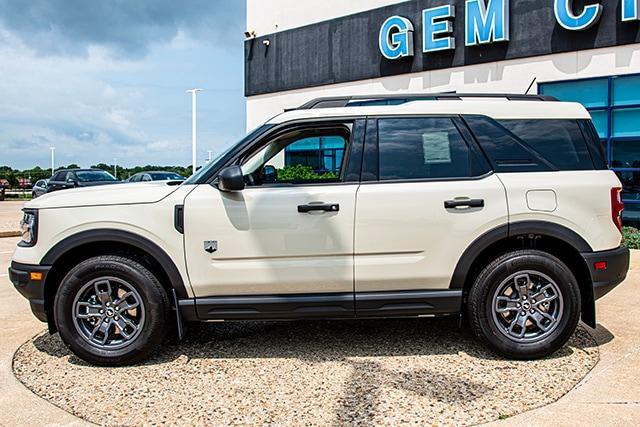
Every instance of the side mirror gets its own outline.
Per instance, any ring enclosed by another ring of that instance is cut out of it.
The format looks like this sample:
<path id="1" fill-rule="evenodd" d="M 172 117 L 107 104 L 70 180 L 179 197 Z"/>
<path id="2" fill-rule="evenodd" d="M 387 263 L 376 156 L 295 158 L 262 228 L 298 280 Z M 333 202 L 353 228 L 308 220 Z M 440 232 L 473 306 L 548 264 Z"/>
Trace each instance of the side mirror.
<path id="1" fill-rule="evenodd" d="M 66 183 L 70 185 L 74 185 L 75 187 L 76 183 L 75 180 L 70 178 L 71 179 L 68 179 L 67 178 Z"/>
<path id="2" fill-rule="evenodd" d="M 241 167 L 237 165 L 233 165 L 225 168 L 219 173 L 218 178 L 218 187 L 221 191 L 228 192 L 236 192 L 241 191 L 245 188 L 245 184 L 243 175 Z"/>
<path id="3" fill-rule="evenodd" d="M 275 183 L 277 182 L 277 172 L 275 167 L 271 165 L 266 165 L 263 167 L 263 171 L 262 182 L 266 184 Z"/>

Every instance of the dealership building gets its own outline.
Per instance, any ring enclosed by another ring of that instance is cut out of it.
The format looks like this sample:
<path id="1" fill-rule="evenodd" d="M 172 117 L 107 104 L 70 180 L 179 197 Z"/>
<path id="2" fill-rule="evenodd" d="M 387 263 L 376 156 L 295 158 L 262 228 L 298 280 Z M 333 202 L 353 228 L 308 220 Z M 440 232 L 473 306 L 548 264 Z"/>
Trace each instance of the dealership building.
<path id="1" fill-rule="evenodd" d="M 451 92 L 464 93 L 537 93 L 582 103 L 590 112 L 611 166 L 624 183 L 625 217 L 628 221 L 640 220 L 640 0 L 416 0 L 399 2 L 390 0 L 324 0 L 317 2 L 294 0 L 247 0 L 247 40 L 245 44 L 245 93 L 247 97 L 247 127 L 252 128 L 286 109 L 296 107 L 314 98 L 337 96 Z M 342 157 L 334 141 L 320 139 L 292 149 L 288 156 L 301 155 L 314 149 L 329 170 Z"/>

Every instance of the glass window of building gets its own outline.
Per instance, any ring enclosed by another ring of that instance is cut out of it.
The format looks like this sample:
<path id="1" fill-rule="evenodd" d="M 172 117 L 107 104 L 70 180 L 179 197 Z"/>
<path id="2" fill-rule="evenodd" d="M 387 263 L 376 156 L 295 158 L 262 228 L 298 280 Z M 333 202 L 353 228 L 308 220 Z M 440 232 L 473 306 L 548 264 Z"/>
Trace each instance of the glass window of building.
<path id="1" fill-rule="evenodd" d="M 544 83 L 539 85 L 540 94 L 555 96 L 558 100 L 581 102 L 590 113 L 606 152 L 609 166 L 618 176 L 623 184 L 623 198 L 625 205 L 624 220 L 634 225 L 640 224 L 640 75 L 636 74 L 559 82 Z"/>
<path id="2" fill-rule="evenodd" d="M 320 174 L 330 172 L 339 173 L 341 166 L 346 144 L 346 140 L 342 137 L 338 136 L 322 136 L 302 139 L 291 144 L 285 149 L 285 166 L 299 165 L 308 166 L 312 168 L 314 172 Z"/>

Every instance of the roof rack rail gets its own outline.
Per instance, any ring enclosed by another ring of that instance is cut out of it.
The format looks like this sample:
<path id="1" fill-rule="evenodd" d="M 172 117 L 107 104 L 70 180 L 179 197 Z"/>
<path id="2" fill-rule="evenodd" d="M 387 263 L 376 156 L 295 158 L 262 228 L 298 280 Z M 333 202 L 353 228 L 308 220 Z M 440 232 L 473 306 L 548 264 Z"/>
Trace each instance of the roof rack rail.
<path id="1" fill-rule="evenodd" d="M 502 98 L 512 101 L 558 101 L 555 97 L 544 95 L 507 94 L 491 93 L 456 93 L 451 93 L 413 94 L 383 95 L 361 95 L 338 97 L 329 97 L 317 98 L 307 102 L 294 110 L 303 110 L 323 108 L 338 108 L 352 106 L 395 105 L 403 104 L 409 102 L 415 101 L 436 100 L 461 100 L 464 98 Z"/>

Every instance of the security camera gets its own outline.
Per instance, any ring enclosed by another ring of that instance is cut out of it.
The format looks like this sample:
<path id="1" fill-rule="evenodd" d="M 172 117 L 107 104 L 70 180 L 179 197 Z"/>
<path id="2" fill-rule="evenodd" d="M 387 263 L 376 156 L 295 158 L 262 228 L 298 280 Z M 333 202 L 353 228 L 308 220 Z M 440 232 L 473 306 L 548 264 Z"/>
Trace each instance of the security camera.
<path id="1" fill-rule="evenodd" d="M 249 39 L 251 38 L 255 38 L 256 36 L 256 32 L 253 30 L 249 31 L 246 31 L 244 32 L 245 38 Z"/>

